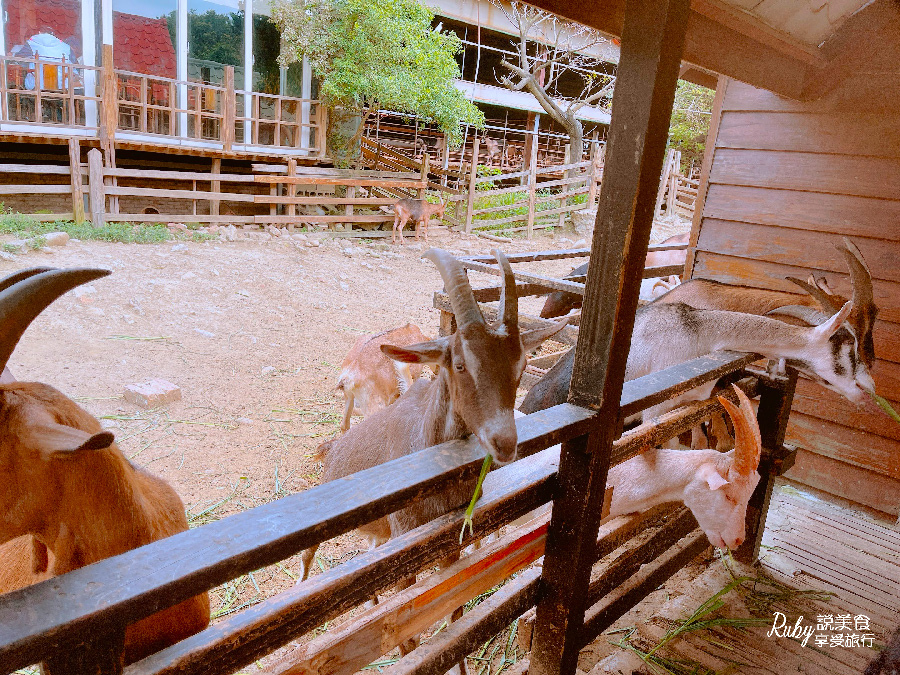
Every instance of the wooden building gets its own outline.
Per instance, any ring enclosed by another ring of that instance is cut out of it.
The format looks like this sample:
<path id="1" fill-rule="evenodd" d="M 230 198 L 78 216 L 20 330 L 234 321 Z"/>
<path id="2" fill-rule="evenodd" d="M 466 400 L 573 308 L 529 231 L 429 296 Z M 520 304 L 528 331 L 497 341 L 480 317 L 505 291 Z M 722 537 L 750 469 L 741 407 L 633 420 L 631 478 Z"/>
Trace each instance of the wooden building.
<path id="1" fill-rule="evenodd" d="M 897 407 L 900 394 L 900 279 L 900 178 L 900 112 L 895 99 L 900 86 L 900 67 L 883 52 L 883 62 L 873 58 L 866 69 L 851 75 L 820 100 L 803 104 L 733 80 L 722 79 L 707 150 L 710 169 L 705 179 L 705 202 L 693 228 L 696 249 L 691 276 L 765 288 L 796 291 L 786 276 L 805 278 L 810 271 L 825 275 L 832 288 L 850 297 L 850 282 L 844 259 L 834 246 L 849 236 L 863 253 L 872 274 L 879 313 L 874 336 L 877 359 L 873 374 L 879 392 Z M 858 408 L 842 397 L 803 378 L 798 383 L 787 439 L 801 449 L 788 477 L 897 517 L 900 508 L 900 427 L 871 402 Z"/>

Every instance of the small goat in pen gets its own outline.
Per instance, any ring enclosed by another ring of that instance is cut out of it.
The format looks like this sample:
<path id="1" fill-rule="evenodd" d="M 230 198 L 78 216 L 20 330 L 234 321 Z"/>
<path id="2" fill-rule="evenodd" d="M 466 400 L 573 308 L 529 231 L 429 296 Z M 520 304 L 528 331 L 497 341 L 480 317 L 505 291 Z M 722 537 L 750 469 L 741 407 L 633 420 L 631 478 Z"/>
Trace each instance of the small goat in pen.
<path id="1" fill-rule="evenodd" d="M 710 450 L 690 450 L 652 449 L 610 468 L 606 484 L 613 487 L 609 516 L 614 516 L 645 511 L 654 506 L 668 502 L 681 502 L 690 509 L 712 545 L 719 548 L 737 548 L 744 541 L 747 504 L 760 479 L 757 471 L 761 455 L 761 437 L 753 406 L 742 390 L 733 385 L 739 400 L 739 407 L 724 397 L 719 397 L 735 427 L 735 448 L 727 453 Z"/>
<path id="2" fill-rule="evenodd" d="M 409 346 L 381 345 L 381 351 L 399 362 L 438 365 L 439 369 L 435 380 L 418 380 L 396 402 L 353 426 L 344 434 L 319 446 L 324 458 L 323 483 L 328 482 L 447 441 L 475 435 L 500 465 L 512 461 L 516 456 L 517 434 L 513 409 L 517 387 L 525 366 L 526 355 L 565 326 L 566 320 L 547 327 L 523 333 L 519 331 L 516 286 L 511 267 L 502 252 L 494 251 L 503 271 L 499 319 L 494 325 L 489 325 L 481 313 L 464 270 L 457 260 L 444 251 L 433 249 L 424 255 L 432 260 L 442 276 L 458 327 L 452 335 Z M 471 497 L 475 484 L 474 478 L 440 494 L 429 496 L 359 529 L 369 540 L 372 548 L 392 537 L 398 536 L 463 504 Z M 302 553 L 302 579 L 307 578 L 317 546 Z"/>
<path id="3" fill-rule="evenodd" d="M 392 244 L 397 244 L 397 237 L 399 233 L 399 243 L 403 245 L 403 230 L 408 220 L 412 220 L 414 224 L 415 240 L 419 240 L 420 226 L 423 231 L 425 240 L 427 243 L 427 230 L 430 219 L 435 216 L 442 220 L 447 205 L 443 201 L 433 204 L 424 199 L 405 198 L 395 203 L 394 208 L 396 214 L 392 230 Z"/>
<path id="4" fill-rule="evenodd" d="M 12 382 L 0 385 L 0 476 L 5 487 L 0 494 L 0 593 L 7 592 L 59 575 L 188 529 L 184 506 L 176 492 L 164 481 L 132 465 L 115 444 L 113 434 L 103 429 L 100 422 L 56 389 L 42 383 Z M 23 332 L 35 317 L 60 295 L 80 284 L 105 276 L 106 270 L 48 270 L 9 284 L 0 284 L 0 365 L 5 366 Z M 206 628 L 210 615 L 209 598 L 205 593 L 128 626 L 125 637 L 125 661 L 129 664 Z"/>
<path id="5" fill-rule="evenodd" d="M 408 323 L 404 326 L 379 333 L 360 337 L 342 362 L 337 388 L 344 396 L 345 408 L 341 431 L 347 431 L 354 413 L 365 417 L 391 404 L 420 377 L 423 369 L 421 365 L 398 362 L 387 357 L 381 350 L 382 344 L 405 346 L 427 341 L 426 337 L 416 325 Z"/>

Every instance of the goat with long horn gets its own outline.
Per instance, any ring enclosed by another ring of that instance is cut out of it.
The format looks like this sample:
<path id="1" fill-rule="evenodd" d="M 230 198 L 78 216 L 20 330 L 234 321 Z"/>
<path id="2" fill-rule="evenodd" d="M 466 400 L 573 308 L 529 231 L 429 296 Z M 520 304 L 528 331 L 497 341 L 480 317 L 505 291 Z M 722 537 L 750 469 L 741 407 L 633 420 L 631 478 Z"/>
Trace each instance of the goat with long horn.
<path id="1" fill-rule="evenodd" d="M 382 351 L 396 361 L 440 366 L 434 381 L 418 380 L 394 403 L 353 426 L 343 435 L 322 445 L 319 450 L 324 456 L 323 484 L 447 441 L 474 435 L 499 464 L 504 464 L 516 458 L 517 435 L 513 411 L 518 383 L 524 370 L 527 354 L 565 326 L 566 319 L 542 329 L 525 332 L 519 331 L 516 286 L 510 265 L 503 252 L 493 251 L 503 272 L 500 312 L 497 322 L 489 326 L 482 315 L 465 272 L 459 261 L 445 251 L 433 249 L 423 255 L 434 263 L 440 273 L 456 319 L 457 329 L 453 334 L 423 343 L 406 346 L 382 345 Z M 390 515 L 359 528 L 373 547 L 412 529 L 465 503 L 472 494 L 475 482 L 472 478 L 440 493 L 421 499 Z M 307 577 L 317 546 L 302 552 L 302 578 Z"/>
<path id="2" fill-rule="evenodd" d="M 170 485 L 130 463 L 115 444 L 113 434 L 103 429 L 100 422 L 55 388 L 36 382 L 11 382 L 0 384 L 0 481 L 5 486 L 0 492 L 0 593 L 12 591 L 188 529 L 183 503 Z M 110 274 L 107 270 L 78 269 L 70 270 L 27 270 L 0 281 L 0 367 L 5 367 L 22 334 L 43 309 L 68 290 Z M 209 619 L 209 599 L 205 593 L 132 624 L 126 630 L 124 650 L 125 663 L 134 662 L 205 628 Z"/>

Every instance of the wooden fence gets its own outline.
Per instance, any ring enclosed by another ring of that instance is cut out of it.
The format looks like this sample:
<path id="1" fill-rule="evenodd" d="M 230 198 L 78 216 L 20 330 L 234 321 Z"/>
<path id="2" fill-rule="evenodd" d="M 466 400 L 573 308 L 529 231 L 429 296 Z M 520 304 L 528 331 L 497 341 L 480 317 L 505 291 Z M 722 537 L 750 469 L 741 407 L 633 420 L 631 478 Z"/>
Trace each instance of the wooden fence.
<path id="1" fill-rule="evenodd" d="M 692 219 L 700 181 L 692 179 L 681 174 L 681 152 L 670 148 L 667 154 L 657 196 L 655 213 L 658 217 L 663 210 L 666 215 L 676 213 Z"/>
<path id="2" fill-rule="evenodd" d="M 113 67 L 112 47 L 104 45 L 102 66 L 89 66 L 31 57 L 0 56 L 0 133 L 36 133 L 57 131 L 67 135 L 113 141 L 189 145 L 226 152 L 262 147 L 312 157 L 324 157 L 327 110 L 319 101 L 235 89 L 233 66 L 225 66 L 223 84 L 204 83 L 130 72 Z"/>
<path id="3" fill-rule="evenodd" d="M 244 667 L 472 542 L 472 537 L 457 541 L 464 514 L 461 508 L 223 620 L 200 633 L 124 669 L 120 665 L 123 632 L 128 624 L 235 578 L 284 559 L 312 545 L 401 508 L 424 492 L 436 491 L 476 474 L 485 453 L 475 439 L 447 443 L 205 525 L 36 585 L 0 596 L 0 662 L 8 672 L 44 660 L 48 675 L 79 672 L 137 675 L 189 674 L 224 675 Z M 440 617 L 502 581 L 509 580 L 501 589 L 391 667 L 392 674 L 438 675 L 536 604 L 541 569 L 528 566 L 544 554 L 547 521 L 542 516 L 511 532 L 490 547 L 425 580 L 284 658 L 271 672 L 298 673 L 308 664 L 329 664 L 325 672 L 350 675 Z M 614 518 L 602 524 L 593 556 L 595 563 L 581 643 L 588 642 L 709 545 L 686 508 L 669 506 L 643 514 Z M 559 449 L 554 444 L 584 436 L 598 425 L 597 413 L 567 403 L 517 421 L 520 460 L 491 474 L 474 516 L 480 537 L 550 502 L 555 496 Z M 710 355 L 626 384 L 622 397 L 622 415 L 631 415 L 694 386 L 745 367 L 754 356 L 726 353 Z M 626 434 L 614 445 L 614 465 L 689 428 L 722 407 L 713 399 L 689 405 Z M 761 394 L 760 413 L 767 463 L 781 450 L 767 440 L 776 437 L 791 383 L 758 374 L 741 381 L 750 396 Z M 767 464 L 760 489 L 764 491 L 777 471 Z M 753 512 L 752 547 L 764 509 Z"/>
<path id="4" fill-rule="evenodd" d="M 342 170 L 299 166 L 293 158 L 285 166 L 267 167 L 265 172 L 237 174 L 104 167 L 101 152 L 95 148 L 89 152 L 87 165 L 81 163 L 77 140 L 71 139 L 70 166 L 9 164 L 0 166 L 0 173 L 28 176 L 34 182 L 0 185 L 0 202 L 3 195 L 72 195 L 72 212 L 36 215 L 31 216 L 46 220 L 89 218 L 94 226 L 100 226 L 109 221 L 224 223 L 285 226 L 291 229 L 296 225 L 331 226 L 379 226 L 394 219 L 394 213 L 383 209 L 396 201 L 398 195 L 417 197 L 425 194 L 427 165 L 416 172 Z M 391 232 L 366 231 L 358 233 L 367 236 L 386 236 Z M 127 206 L 150 204 L 154 207 L 129 212 Z M 323 215 L 311 207 L 326 207 L 334 212 Z M 48 176 L 58 177 L 54 183 Z"/>
<path id="5" fill-rule="evenodd" d="M 593 207 L 603 169 L 596 160 L 596 144 L 590 160 L 570 164 L 539 166 L 536 160 L 537 144 L 532 145 L 533 153 L 528 170 L 492 175 L 479 175 L 480 139 L 475 139 L 470 161 L 457 168 L 440 168 L 428 162 L 428 188 L 438 192 L 448 206 L 444 219 L 450 226 L 468 233 L 475 229 L 494 229 L 501 225 L 504 232 L 526 231 L 530 239 L 535 229 L 562 225 L 567 213 Z M 416 161 L 393 147 L 363 139 L 362 146 L 363 160 L 373 168 L 408 169 L 421 167 Z M 489 201 L 495 197 L 501 197 L 504 203 L 494 206 L 479 206 L 477 201 Z M 490 215 L 505 212 L 514 212 L 497 218 L 483 218 Z M 518 185 L 508 185 L 513 180 Z M 519 227 L 514 223 L 525 223 Z"/>

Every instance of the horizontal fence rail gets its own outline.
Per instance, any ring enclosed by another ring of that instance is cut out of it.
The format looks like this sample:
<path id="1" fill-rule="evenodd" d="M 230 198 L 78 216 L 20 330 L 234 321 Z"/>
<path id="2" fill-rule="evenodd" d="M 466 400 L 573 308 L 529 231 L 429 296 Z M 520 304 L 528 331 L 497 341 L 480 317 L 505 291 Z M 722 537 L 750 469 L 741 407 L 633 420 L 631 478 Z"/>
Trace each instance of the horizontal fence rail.
<path id="1" fill-rule="evenodd" d="M 282 560 L 303 549 L 385 515 L 426 494 L 437 492 L 457 480 L 474 476 L 485 453 L 475 439 L 447 443 L 229 517 L 0 597 L 0 663 L 12 671 L 77 647 L 96 636 L 101 636 L 241 575 Z M 126 669 L 130 675 L 157 673 L 225 673 L 243 666 L 343 612 L 404 577 L 457 549 L 462 512 L 458 510 L 221 622 L 186 640 Z M 493 473 L 476 512 L 476 524 L 488 532 L 551 500 L 555 483 L 554 444 L 587 434 L 595 423 L 593 412 L 565 403 L 517 420 L 520 460 Z M 724 353 L 693 360 L 658 374 L 625 383 L 622 409 L 637 411 L 746 365 L 754 356 Z M 662 425 L 640 427 L 617 440 L 617 462 L 635 453 L 650 438 L 675 434 L 699 412 L 722 410 L 713 400 L 696 405 L 686 414 L 673 413 Z M 458 644 L 469 646 L 472 639 L 467 638 Z M 528 594 L 526 608 L 534 602 Z"/>

